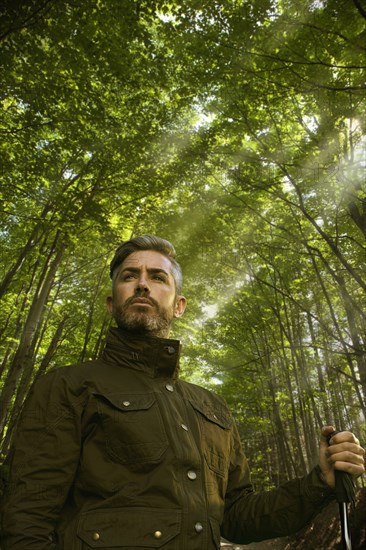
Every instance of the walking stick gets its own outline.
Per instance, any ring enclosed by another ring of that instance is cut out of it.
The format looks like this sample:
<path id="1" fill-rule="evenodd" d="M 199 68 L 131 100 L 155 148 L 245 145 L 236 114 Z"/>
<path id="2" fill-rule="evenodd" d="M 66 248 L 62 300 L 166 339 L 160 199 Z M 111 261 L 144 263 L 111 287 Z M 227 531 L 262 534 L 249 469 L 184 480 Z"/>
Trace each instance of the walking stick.
<path id="1" fill-rule="evenodd" d="M 347 485 L 352 485 L 352 491 L 354 491 L 352 479 L 350 475 L 344 472 L 335 471 L 336 486 L 335 487 L 336 498 L 339 504 L 339 509 L 341 525 L 342 538 L 343 550 L 352 550 L 352 545 L 351 541 L 349 525 L 348 508 L 348 503 L 352 501 L 348 493 Z"/>
<path id="2" fill-rule="evenodd" d="M 335 473 L 335 491 L 336 499 L 339 505 L 339 510 L 341 525 L 342 540 L 343 550 L 352 550 L 352 546 L 349 527 L 348 504 L 351 503 L 354 505 L 355 499 L 355 489 L 352 477 L 349 473 L 336 470 Z M 328 437 L 328 443 L 331 438 L 339 432 L 332 432 Z"/>

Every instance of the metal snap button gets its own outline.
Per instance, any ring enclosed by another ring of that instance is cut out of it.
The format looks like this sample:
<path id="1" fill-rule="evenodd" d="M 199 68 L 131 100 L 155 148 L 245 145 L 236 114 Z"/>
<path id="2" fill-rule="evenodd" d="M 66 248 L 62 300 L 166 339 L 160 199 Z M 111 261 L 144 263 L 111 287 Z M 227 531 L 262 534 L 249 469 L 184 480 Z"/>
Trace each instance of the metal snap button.
<path id="1" fill-rule="evenodd" d="M 160 531 L 156 531 L 154 532 L 154 536 L 156 539 L 160 539 L 162 536 L 162 532 Z"/>
<path id="2" fill-rule="evenodd" d="M 131 403 L 128 401 L 123 401 L 122 405 L 126 407 L 130 406 Z"/>
<path id="3" fill-rule="evenodd" d="M 169 391 L 172 392 L 174 391 L 174 389 L 173 385 L 169 384 L 166 384 L 165 388 Z"/>
<path id="4" fill-rule="evenodd" d="M 197 476 L 196 472 L 192 471 L 188 471 L 187 475 L 190 480 L 194 480 L 198 477 Z"/>
<path id="5" fill-rule="evenodd" d="M 97 541 L 100 540 L 100 534 L 98 532 L 94 532 L 92 535 L 92 537 L 93 541 Z"/>
<path id="6" fill-rule="evenodd" d="M 203 531 L 203 527 L 202 523 L 198 522 L 195 525 L 195 530 L 197 533 L 201 533 Z"/>

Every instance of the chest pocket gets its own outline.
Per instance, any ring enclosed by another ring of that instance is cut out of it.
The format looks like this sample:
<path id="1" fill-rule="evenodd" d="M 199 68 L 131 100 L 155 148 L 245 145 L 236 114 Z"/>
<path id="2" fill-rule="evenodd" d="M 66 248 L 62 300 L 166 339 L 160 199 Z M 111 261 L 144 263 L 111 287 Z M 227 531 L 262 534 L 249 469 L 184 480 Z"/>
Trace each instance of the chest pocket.
<path id="1" fill-rule="evenodd" d="M 228 473 L 230 455 L 231 433 L 232 419 L 227 409 L 219 405 L 216 408 L 213 403 L 202 401 L 202 402 L 190 400 L 192 406 L 198 415 L 201 428 L 203 449 L 206 461 L 210 469 L 221 476 L 226 477 Z"/>
<path id="2" fill-rule="evenodd" d="M 98 411 L 105 436 L 106 449 L 110 457 L 122 464 L 145 464 L 159 462 L 168 445 L 166 434 L 157 402 L 153 393 L 145 394 L 100 394 L 96 395 Z"/>

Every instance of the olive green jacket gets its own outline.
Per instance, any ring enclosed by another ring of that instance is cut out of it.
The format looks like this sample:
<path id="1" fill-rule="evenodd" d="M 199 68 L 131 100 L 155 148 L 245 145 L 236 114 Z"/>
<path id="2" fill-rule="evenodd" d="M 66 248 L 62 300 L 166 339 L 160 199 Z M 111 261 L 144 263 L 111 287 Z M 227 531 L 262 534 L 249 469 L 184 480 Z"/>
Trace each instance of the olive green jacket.
<path id="1" fill-rule="evenodd" d="M 272 492 L 257 494 L 252 489 L 247 462 L 243 454 L 237 430 L 223 400 L 205 389 L 178 379 L 179 341 L 163 339 L 126 339 L 118 329 L 112 329 L 104 352 L 100 360 L 57 369 L 43 376 L 34 384 L 26 403 L 17 432 L 11 462 L 11 473 L 3 515 L 3 550 L 51 550 L 121 549 L 218 550 L 221 536 L 238 544 L 284 535 L 297 530 L 310 520 L 330 498 L 331 492 L 322 484 L 316 468 L 308 476 L 290 482 Z"/>

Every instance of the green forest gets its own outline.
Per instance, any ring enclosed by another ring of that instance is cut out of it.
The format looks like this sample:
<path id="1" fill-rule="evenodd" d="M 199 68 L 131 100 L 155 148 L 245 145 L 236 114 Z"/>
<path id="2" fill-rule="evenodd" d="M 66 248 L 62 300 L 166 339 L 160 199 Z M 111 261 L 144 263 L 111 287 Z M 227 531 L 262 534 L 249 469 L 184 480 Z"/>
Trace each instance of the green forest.
<path id="1" fill-rule="evenodd" d="M 156 0 L 25 0 L 2 2 L 0 9 L 1 86 L 0 289 L 0 424 L 2 461 L 10 450 L 14 425 L 32 382 L 47 370 L 98 357 L 111 321 L 104 302 L 110 292 L 109 263 L 118 244 L 134 235 L 156 234 L 173 242 L 182 267 L 188 307 L 184 317 L 175 324 L 172 336 L 182 340 L 181 377 L 222 394 L 233 411 L 251 467 L 254 487 L 264 490 L 306 472 L 317 462 L 319 430 L 325 424 L 355 431 L 365 446 L 366 432 L 366 8 L 364 0 L 190 0 L 183 2 Z"/>

